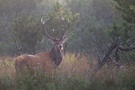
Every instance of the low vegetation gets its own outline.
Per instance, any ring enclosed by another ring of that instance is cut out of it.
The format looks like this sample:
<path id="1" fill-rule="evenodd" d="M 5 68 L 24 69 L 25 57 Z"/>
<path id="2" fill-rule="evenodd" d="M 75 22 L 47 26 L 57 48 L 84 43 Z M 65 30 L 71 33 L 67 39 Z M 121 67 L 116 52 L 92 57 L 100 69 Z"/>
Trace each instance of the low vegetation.
<path id="1" fill-rule="evenodd" d="M 122 65 L 124 66 L 120 68 L 116 68 L 113 64 L 106 64 L 95 74 L 91 77 L 90 76 L 91 72 L 90 74 L 91 67 L 96 63 L 96 58 L 91 56 L 81 56 L 77 54 L 71 54 L 67 53 L 65 56 L 64 60 L 60 66 L 59 67 L 59 68 L 54 71 L 53 75 L 46 75 L 45 73 L 41 72 L 37 72 L 33 75 L 30 75 L 30 73 L 26 72 L 18 76 L 15 73 L 14 65 L 13 60 L 15 58 L 9 57 L 1 57 L 0 60 L 0 90 L 134 90 L 135 88 L 135 65 L 134 63 L 126 65 Z"/>

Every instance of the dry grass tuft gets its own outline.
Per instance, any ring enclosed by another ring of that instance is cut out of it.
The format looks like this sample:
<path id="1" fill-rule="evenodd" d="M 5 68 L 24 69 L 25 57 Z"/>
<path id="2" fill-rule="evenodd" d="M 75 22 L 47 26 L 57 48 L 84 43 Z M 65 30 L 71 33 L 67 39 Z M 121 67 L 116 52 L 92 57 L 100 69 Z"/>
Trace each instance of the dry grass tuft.
<path id="1" fill-rule="evenodd" d="M 7 76 L 11 78 L 14 78 L 15 76 L 14 61 L 13 63 L 14 59 L 13 57 L 9 57 L 5 56 L 7 57 L 0 57 L 0 77 L 4 77 Z"/>

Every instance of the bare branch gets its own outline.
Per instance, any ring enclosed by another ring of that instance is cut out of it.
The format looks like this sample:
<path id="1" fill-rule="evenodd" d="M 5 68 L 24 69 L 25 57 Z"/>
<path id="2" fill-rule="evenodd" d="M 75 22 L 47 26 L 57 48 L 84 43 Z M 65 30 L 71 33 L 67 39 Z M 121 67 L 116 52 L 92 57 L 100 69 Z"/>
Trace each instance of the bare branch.
<path id="1" fill-rule="evenodd" d="M 130 51 L 135 49 L 135 46 L 126 47 L 120 46 L 119 45 L 119 50 L 124 51 Z"/>
<path id="2" fill-rule="evenodd" d="M 118 62 L 120 58 L 119 55 L 119 49 L 121 38 L 119 38 L 119 39 L 116 46 L 115 57 L 116 62 Z"/>
<path id="3" fill-rule="evenodd" d="M 21 45 L 20 47 L 16 39 L 14 37 L 13 40 L 18 51 L 19 55 L 23 54 L 21 52 L 21 48 L 22 50 Z"/>
<path id="4" fill-rule="evenodd" d="M 122 38 L 118 37 L 120 38 L 116 38 L 118 39 L 113 43 L 112 44 L 108 50 L 105 54 L 102 59 L 98 60 L 99 62 L 95 65 L 94 66 L 91 72 L 91 75 L 89 76 L 93 76 L 105 63 L 109 58 L 109 57 L 114 49 L 116 49 L 115 54 L 116 61 L 118 61 L 120 59 L 119 54 L 119 50 L 124 51 L 130 51 L 135 49 L 135 46 L 131 45 L 130 47 L 124 47 L 120 46 L 120 39 Z M 119 65 L 119 64 L 118 63 L 118 65 Z"/>
<path id="5" fill-rule="evenodd" d="M 113 43 L 112 44 L 110 47 L 101 60 L 99 60 L 99 62 L 95 65 L 94 66 L 91 72 L 91 76 L 93 76 L 105 63 L 108 59 L 113 50 L 116 48 L 118 41 L 119 43 L 120 38 L 119 38 Z"/>

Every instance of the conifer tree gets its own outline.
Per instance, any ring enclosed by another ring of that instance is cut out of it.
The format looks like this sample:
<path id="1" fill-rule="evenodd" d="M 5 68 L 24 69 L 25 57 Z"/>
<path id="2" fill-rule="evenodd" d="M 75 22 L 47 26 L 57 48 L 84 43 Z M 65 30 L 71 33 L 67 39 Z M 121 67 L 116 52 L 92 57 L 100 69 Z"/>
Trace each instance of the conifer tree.
<path id="1" fill-rule="evenodd" d="M 121 13 L 122 18 L 121 22 L 123 23 L 115 24 L 113 26 L 113 30 L 110 34 L 111 36 L 116 37 L 121 37 L 124 45 L 127 45 L 125 46 L 129 45 L 133 44 L 133 43 L 135 40 L 135 11 L 134 7 L 135 3 L 135 0 L 115 0 L 113 1 L 117 2 L 116 7 Z"/>

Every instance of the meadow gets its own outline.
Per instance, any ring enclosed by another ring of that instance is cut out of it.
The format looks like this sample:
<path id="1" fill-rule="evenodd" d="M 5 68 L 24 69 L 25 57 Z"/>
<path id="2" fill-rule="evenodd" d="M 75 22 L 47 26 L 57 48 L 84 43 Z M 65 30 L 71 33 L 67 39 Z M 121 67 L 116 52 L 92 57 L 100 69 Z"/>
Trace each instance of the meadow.
<path id="1" fill-rule="evenodd" d="M 90 76 L 92 67 L 97 63 L 96 60 L 97 60 L 95 57 L 86 55 L 79 55 L 67 53 L 65 56 L 63 61 L 61 65 L 56 69 L 52 75 L 46 75 L 45 73 L 41 72 L 37 72 L 36 74 L 32 75 L 29 74 L 31 73 L 24 73 L 18 76 L 16 75 L 14 65 L 14 57 L 5 56 L 1 56 L 0 59 L 0 90 L 135 90 L 135 63 L 132 63 L 127 65 L 123 65 L 123 67 L 121 68 L 117 68 L 113 65 L 115 64 L 105 64 L 97 73 L 92 76 Z"/>

